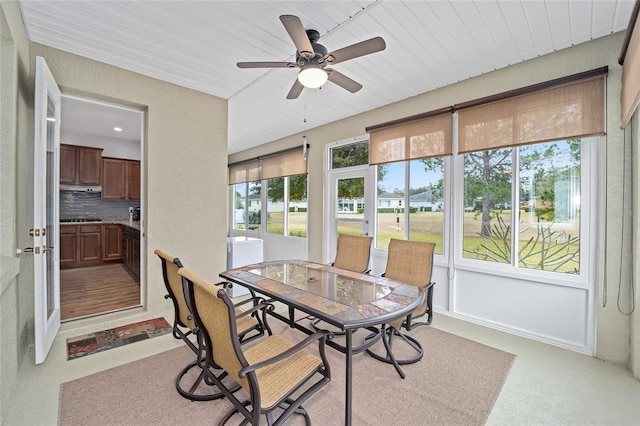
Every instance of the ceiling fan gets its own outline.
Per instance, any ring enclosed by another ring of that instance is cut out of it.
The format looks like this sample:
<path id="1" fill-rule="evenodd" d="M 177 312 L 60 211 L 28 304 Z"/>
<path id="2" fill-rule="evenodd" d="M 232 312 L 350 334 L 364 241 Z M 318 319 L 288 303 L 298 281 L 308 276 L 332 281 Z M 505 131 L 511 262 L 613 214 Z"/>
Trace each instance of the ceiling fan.
<path id="1" fill-rule="evenodd" d="M 327 80 L 353 93 L 357 92 L 362 88 L 361 84 L 341 73 L 327 66 L 336 64 L 351 59 L 384 50 L 386 46 L 384 39 L 380 37 L 376 37 L 330 52 L 322 45 L 318 43 L 319 37 L 319 32 L 315 30 L 305 30 L 300 19 L 293 15 L 281 15 L 280 19 L 292 40 L 297 50 L 296 55 L 296 62 L 238 62 L 237 67 L 242 68 L 293 68 L 298 67 L 300 71 L 298 77 L 287 95 L 287 99 L 297 99 L 304 87 L 315 88 L 322 86 Z"/>

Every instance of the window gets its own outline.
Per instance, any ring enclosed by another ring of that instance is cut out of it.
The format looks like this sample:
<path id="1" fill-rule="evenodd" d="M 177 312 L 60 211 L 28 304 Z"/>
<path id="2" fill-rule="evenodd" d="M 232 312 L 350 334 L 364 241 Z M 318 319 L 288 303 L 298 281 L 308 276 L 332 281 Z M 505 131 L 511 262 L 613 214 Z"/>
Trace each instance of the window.
<path id="1" fill-rule="evenodd" d="M 473 206 L 473 212 L 465 209 L 463 223 L 463 258 L 508 264 L 523 268 L 574 274 L 580 274 L 580 216 L 581 186 L 580 182 L 581 160 L 581 139 L 575 139 L 528 145 L 507 149 L 473 152 L 464 155 L 464 204 Z"/>
<path id="2" fill-rule="evenodd" d="M 236 163 L 229 165 L 229 184 L 233 186 L 235 196 L 233 210 L 233 230 L 246 230 L 306 238 L 307 210 L 307 144 L 301 148 L 297 147 L 280 151 L 261 157 Z M 267 191 L 261 191 L 264 185 Z"/>
<path id="3" fill-rule="evenodd" d="M 368 141 L 361 141 L 359 142 L 332 148 L 330 150 L 330 160 L 331 162 L 330 169 L 336 169 L 368 164 L 369 160 L 369 145 Z"/>
<path id="4" fill-rule="evenodd" d="M 234 185 L 235 193 L 235 203 L 233 222 L 234 229 L 241 230 L 248 230 L 261 231 L 261 207 L 262 203 L 261 196 L 261 181 L 256 181 L 247 183 L 238 183 Z"/>
<path id="5" fill-rule="evenodd" d="M 377 182 L 376 237 L 375 239 L 377 248 L 387 248 L 391 238 L 405 239 L 405 227 L 404 210 L 402 207 L 402 201 L 405 196 L 405 166 L 406 162 L 396 162 L 394 163 L 381 164 L 377 166 Z"/>
<path id="6" fill-rule="evenodd" d="M 408 239 L 416 241 L 426 241 L 435 243 L 434 253 L 439 254 L 443 253 L 444 246 L 443 242 L 445 201 L 444 196 L 444 157 L 439 157 L 409 161 L 409 184 Z"/>
<path id="7" fill-rule="evenodd" d="M 417 241 L 427 241 L 436 243 L 435 253 L 443 254 L 444 210 L 445 206 L 444 195 L 444 157 L 439 157 L 383 164 L 377 165 L 377 211 L 376 248 L 387 248 L 391 238 L 407 239 Z M 408 192 L 404 191 L 408 186 Z"/>
<path id="8" fill-rule="evenodd" d="M 443 108 L 392 122 L 366 128 L 371 132 L 371 164 L 377 164 L 377 185 L 378 203 L 376 247 L 387 248 L 390 238 L 397 238 L 419 241 L 436 242 L 435 253 L 443 254 L 444 210 L 444 157 L 452 154 L 452 108 Z"/>
<path id="9" fill-rule="evenodd" d="M 271 233 L 304 238 L 307 236 L 307 174 L 292 176 L 275 178 L 266 180 L 268 189 L 267 206 L 267 232 Z"/>

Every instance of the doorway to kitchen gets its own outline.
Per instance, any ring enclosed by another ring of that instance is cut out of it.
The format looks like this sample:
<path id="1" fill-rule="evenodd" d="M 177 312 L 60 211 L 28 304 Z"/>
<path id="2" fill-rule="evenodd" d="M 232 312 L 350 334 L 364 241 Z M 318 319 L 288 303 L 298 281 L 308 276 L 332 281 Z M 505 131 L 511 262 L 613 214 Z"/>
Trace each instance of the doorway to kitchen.
<path id="1" fill-rule="evenodd" d="M 144 239 L 142 165 L 144 112 L 139 109 L 91 99 L 63 95 L 61 109 L 59 234 L 60 290 L 61 322 L 90 317 L 143 306 L 145 286 L 141 268 Z"/>

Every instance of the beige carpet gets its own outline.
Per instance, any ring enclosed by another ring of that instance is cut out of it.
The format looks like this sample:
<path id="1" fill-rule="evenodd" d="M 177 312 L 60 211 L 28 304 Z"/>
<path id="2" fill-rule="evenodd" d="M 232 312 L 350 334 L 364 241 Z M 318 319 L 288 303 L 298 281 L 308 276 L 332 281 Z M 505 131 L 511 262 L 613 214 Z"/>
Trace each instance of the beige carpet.
<path id="1" fill-rule="evenodd" d="M 429 327 L 419 327 L 410 334 L 418 338 L 425 348 L 425 357 L 418 363 L 403 367 L 408 378 L 402 380 L 391 366 L 375 360 L 365 353 L 354 356 L 353 395 L 353 425 L 481 425 L 485 423 L 515 358 L 511 354 Z M 82 378 L 61 385 L 59 426 L 89 424 L 112 425 L 215 425 L 231 407 L 230 401 L 191 402 L 180 397 L 175 389 L 175 378 L 178 371 L 195 357 L 185 346 Z M 316 425 L 338 425 L 344 423 L 344 356 L 335 350 L 328 349 L 333 380 L 304 405 Z M 285 328 L 275 321 L 277 328 L 293 341 L 301 333 Z M 290 425 L 304 424 L 301 416 L 295 415 L 288 421 Z M 230 424 L 238 424 L 240 419 L 236 416 Z"/>

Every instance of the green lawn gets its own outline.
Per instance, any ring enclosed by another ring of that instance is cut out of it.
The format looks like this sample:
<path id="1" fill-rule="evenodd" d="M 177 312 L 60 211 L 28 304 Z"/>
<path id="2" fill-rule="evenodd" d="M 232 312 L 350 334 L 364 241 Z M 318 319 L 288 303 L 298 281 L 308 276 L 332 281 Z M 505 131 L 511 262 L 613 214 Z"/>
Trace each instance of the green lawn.
<path id="1" fill-rule="evenodd" d="M 506 259 L 510 257 L 510 253 L 500 254 L 511 249 L 499 240 L 496 244 L 491 240 L 480 237 L 481 219 L 477 212 L 466 212 L 464 216 L 464 236 L 463 243 L 464 257 L 503 263 L 509 263 Z M 436 243 L 435 253 L 443 254 L 443 238 L 442 234 L 444 216 L 442 212 L 417 212 L 410 214 L 411 240 L 418 241 L 427 241 Z M 575 273 L 579 265 L 579 244 L 566 244 L 563 248 L 562 241 L 545 241 L 544 245 L 547 250 L 543 269 L 569 273 Z M 379 213 L 377 217 L 378 224 L 376 248 L 387 248 L 391 238 L 404 238 L 404 229 L 398 226 L 395 213 Z M 289 216 L 289 235 L 305 238 L 307 234 L 306 225 L 307 213 L 297 213 L 291 212 Z M 524 259 L 520 258 L 520 267 L 535 269 L 541 269 L 543 242 L 539 242 L 533 246 L 532 253 Z M 535 225 L 526 223 L 529 215 L 521 215 L 520 247 L 537 234 Z M 270 213 L 269 222 L 266 227 L 270 233 L 283 234 L 283 213 Z M 362 233 L 361 223 L 341 221 L 337 232 L 357 235 Z M 502 211 L 501 216 L 507 224 L 511 219 L 511 211 Z M 362 218 L 362 215 L 349 215 L 345 214 L 340 217 L 355 217 Z M 492 218 L 492 227 L 497 221 Z"/>

